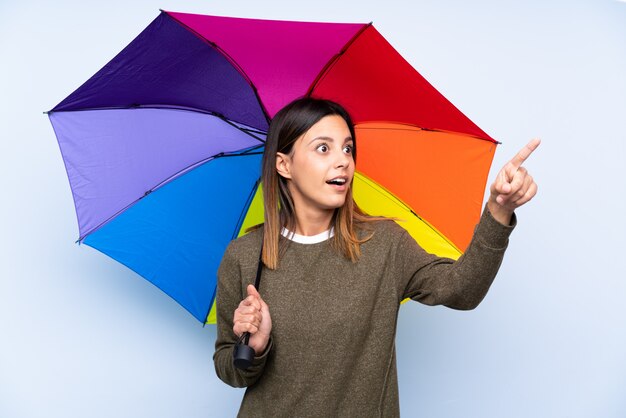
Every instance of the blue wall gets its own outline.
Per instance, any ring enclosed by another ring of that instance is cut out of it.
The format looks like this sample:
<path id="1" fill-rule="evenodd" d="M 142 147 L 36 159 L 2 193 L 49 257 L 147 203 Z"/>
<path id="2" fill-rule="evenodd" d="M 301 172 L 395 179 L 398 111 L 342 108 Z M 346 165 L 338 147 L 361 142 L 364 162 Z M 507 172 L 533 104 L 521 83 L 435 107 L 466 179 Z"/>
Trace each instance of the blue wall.
<path id="1" fill-rule="evenodd" d="M 163 9 L 221 15 L 298 20 L 375 21 L 378 30 L 438 89 L 489 134 L 503 142 L 497 152 L 490 180 L 504 163 L 534 135 L 544 140 L 527 165 L 540 186 L 537 198 L 518 212 L 519 222 L 500 273 L 485 301 L 473 312 L 459 312 L 409 303 L 401 309 L 397 341 L 401 407 L 404 417 L 626 417 L 626 360 L 624 247 L 626 202 L 624 182 L 626 91 L 626 3 L 617 1 L 429 1 L 341 2 L 323 0 L 304 3 L 278 0 L 225 2 L 168 1 L 42 2 L 0 2 L 0 119 L 0 178 L 3 197 L 0 209 L 2 262 L 0 266 L 0 417 L 229 417 L 235 415 L 243 391 L 224 386 L 214 375 L 212 359 L 215 329 L 201 327 L 196 320 L 152 285 L 87 246 L 73 245 L 78 233 L 71 194 L 54 134 L 43 111 L 51 108 L 117 53 Z"/>

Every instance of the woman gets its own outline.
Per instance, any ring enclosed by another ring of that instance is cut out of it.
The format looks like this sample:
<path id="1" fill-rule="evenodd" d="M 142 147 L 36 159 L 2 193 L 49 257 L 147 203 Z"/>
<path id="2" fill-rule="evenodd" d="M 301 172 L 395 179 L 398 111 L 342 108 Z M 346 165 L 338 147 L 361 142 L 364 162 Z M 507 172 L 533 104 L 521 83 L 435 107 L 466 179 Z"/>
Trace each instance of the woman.
<path id="1" fill-rule="evenodd" d="M 537 186 L 521 164 L 540 143 L 533 140 L 504 167 L 491 187 L 491 194 L 469 247 L 458 261 L 434 256 L 425 252 L 406 231 L 391 220 L 365 216 L 351 198 L 356 155 L 355 133 L 350 117 L 342 107 L 330 101 L 305 98 L 294 101 L 277 113 L 271 124 L 263 157 L 262 178 L 265 206 L 265 223 L 260 227 L 229 244 L 218 271 L 217 312 L 218 334 L 214 359 L 217 375 L 230 386 L 247 387 L 239 414 L 243 417 L 398 417 L 399 408 L 394 341 L 398 310 L 401 300 L 408 298 L 430 305 L 442 304 L 455 309 L 473 309 L 481 302 L 494 278 L 508 242 L 508 237 L 516 222 L 513 210 L 531 199 L 536 194 Z M 249 345 L 254 349 L 255 356 L 251 367 L 243 371 L 233 366 L 233 348 L 244 331 L 250 333 Z M 253 286 L 260 252 L 264 266 L 259 293 Z"/>

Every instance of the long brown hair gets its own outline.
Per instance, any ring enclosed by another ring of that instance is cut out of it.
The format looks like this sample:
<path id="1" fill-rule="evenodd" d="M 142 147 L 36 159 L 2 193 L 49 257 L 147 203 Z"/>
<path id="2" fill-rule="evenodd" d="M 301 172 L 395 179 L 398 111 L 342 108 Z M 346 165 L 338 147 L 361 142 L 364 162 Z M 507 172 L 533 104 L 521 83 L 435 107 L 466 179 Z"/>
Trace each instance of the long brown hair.
<path id="1" fill-rule="evenodd" d="M 262 164 L 262 178 L 264 205 L 263 243 L 262 256 L 263 263 L 270 269 L 277 269 L 280 255 L 285 247 L 285 240 L 280 247 L 281 229 L 284 227 L 291 231 L 295 231 L 296 220 L 294 203 L 285 178 L 279 175 L 276 169 L 276 156 L 278 152 L 289 154 L 295 141 L 306 133 L 311 127 L 325 116 L 338 115 L 344 119 L 348 127 L 354 143 L 352 154 L 356 164 L 357 144 L 353 122 L 347 111 L 339 104 L 328 100 L 305 97 L 289 103 L 276 114 L 271 122 L 266 141 Z M 360 245 L 371 238 L 371 234 L 359 239 L 357 230 L 367 229 L 365 224 L 387 218 L 367 216 L 354 201 L 352 192 L 353 182 L 351 180 L 343 206 L 336 209 L 331 222 L 334 228 L 334 235 L 330 242 L 334 248 L 348 259 L 355 262 L 361 254 Z"/>

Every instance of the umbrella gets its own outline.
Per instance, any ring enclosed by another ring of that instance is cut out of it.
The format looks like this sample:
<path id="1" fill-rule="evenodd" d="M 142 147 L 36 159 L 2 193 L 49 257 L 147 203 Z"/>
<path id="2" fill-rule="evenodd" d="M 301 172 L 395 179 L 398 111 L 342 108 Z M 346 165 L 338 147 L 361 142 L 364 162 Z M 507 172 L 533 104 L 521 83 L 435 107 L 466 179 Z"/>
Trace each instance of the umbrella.
<path id="1" fill-rule="evenodd" d="M 475 125 L 419 74 L 370 23 L 322 23 L 233 18 L 162 11 L 159 16 L 106 65 L 48 113 L 60 146 L 72 191 L 79 227 L 79 242 L 92 247 L 132 269 L 171 296 L 201 322 L 213 322 L 217 267 L 229 241 L 263 220 L 259 175 L 265 134 L 272 116 L 293 99 L 307 95 L 341 102 L 354 119 L 360 156 L 354 182 L 355 201 L 369 214 L 395 216 L 427 251 L 457 259 L 468 243 L 480 214 L 485 184 L 497 142 Z"/>

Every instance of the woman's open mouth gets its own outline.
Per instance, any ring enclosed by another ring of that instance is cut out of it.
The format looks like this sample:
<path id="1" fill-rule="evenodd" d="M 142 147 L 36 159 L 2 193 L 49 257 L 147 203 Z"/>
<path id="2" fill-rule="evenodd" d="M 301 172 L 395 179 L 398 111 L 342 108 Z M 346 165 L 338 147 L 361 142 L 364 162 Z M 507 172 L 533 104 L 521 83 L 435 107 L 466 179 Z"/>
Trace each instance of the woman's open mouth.
<path id="1" fill-rule="evenodd" d="M 326 183 L 330 185 L 339 190 L 344 190 L 347 188 L 348 182 L 348 178 L 343 176 L 340 176 L 326 181 Z"/>

